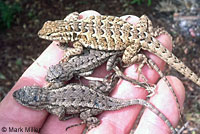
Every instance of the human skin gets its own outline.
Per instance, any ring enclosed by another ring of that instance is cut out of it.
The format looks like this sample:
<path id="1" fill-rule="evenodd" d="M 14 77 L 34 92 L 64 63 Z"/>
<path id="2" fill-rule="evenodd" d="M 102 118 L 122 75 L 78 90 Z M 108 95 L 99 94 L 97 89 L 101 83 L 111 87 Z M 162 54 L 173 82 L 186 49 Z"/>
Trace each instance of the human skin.
<path id="1" fill-rule="evenodd" d="M 40 111 L 31 109 L 23 106 L 19 104 L 13 99 L 12 95 L 14 91 L 24 86 L 32 85 L 36 85 L 43 86 L 47 83 L 44 78 L 47 72 L 49 66 L 59 63 L 57 62 L 62 59 L 64 52 L 56 45 L 60 43 L 53 41 L 49 46 L 28 69 L 24 73 L 17 82 L 0 104 L 0 129 L 3 127 L 9 128 L 8 127 L 22 128 L 29 127 L 41 128 L 41 134 L 66 133 L 66 127 L 75 124 L 82 122 L 79 118 L 75 118 L 64 121 L 59 121 L 56 115 L 50 115 L 44 110 Z M 115 111 L 108 111 L 104 112 L 97 117 L 101 120 L 101 124 L 97 127 L 92 129 L 88 134 L 125 134 L 129 133 L 141 109 L 141 106 L 137 105 L 136 106 L 132 106 Z M 145 65 L 142 70 L 143 75 L 147 78 L 149 83 L 157 83 L 156 93 L 150 98 L 149 102 L 159 109 L 170 121 L 174 127 L 177 125 L 179 118 L 179 111 L 174 97 L 170 90 L 166 84 L 162 79 L 158 81 L 159 77 L 158 73 L 156 71 L 152 70 Z M 143 114 L 137 128 L 136 129 L 135 133 L 140 134 L 169 134 L 170 130 L 164 122 L 160 118 L 150 111 L 151 110 L 146 109 Z M 146 99 L 147 93 L 143 88 L 138 88 L 126 81 L 120 80 L 110 96 L 122 99 L 132 99 L 137 98 Z M 185 90 L 183 84 L 177 78 L 172 76 L 167 77 L 173 88 L 178 98 L 181 108 L 182 108 L 185 97 Z M 138 74 L 136 71 L 138 65 L 132 65 L 126 69 L 124 73 L 128 76 L 132 78 L 137 79 Z M 164 46 L 170 50 L 172 49 L 172 43 L 170 39 L 167 35 L 162 35 L 157 38 Z M 147 56 L 153 60 L 157 64 L 162 71 L 165 65 L 164 61 L 159 58 L 153 54 L 145 52 Z M 106 75 L 105 65 L 98 67 L 94 72 L 93 76 L 102 77 Z M 84 124 L 80 126 L 68 129 L 67 134 L 77 134 L 82 132 L 84 128 Z M 80 13 L 80 19 L 88 16 L 95 15 L 99 15 L 99 13 L 90 10 Z M 127 19 L 128 23 L 136 24 L 139 18 L 132 16 Z M 128 17 L 123 15 L 122 19 L 126 19 Z M 100 76 L 99 75 L 98 71 L 102 71 L 101 72 Z M 20 132 L 23 133 L 28 133 L 26 132 Z"/>

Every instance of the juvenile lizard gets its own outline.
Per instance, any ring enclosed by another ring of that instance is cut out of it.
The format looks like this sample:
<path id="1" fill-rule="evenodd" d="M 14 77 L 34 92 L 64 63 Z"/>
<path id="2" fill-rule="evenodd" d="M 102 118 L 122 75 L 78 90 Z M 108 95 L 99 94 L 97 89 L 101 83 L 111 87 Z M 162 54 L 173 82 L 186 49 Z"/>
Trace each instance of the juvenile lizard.
<path id="1" fill-rule="evenodd" d="M 87 76 L 88 76 L 92 74 L 95 68 L 96 68 L 104 63 L 106 63 L 106 70 L 108 71 L 112 70 L 112 68 L 118 63 L 114 60 L 120 55 L 122 55 L 122 51 L 113 51 L 109 52 L 96 50 L 88 49 L 84 49 L 84 50 L 83 54 L 75 56 L 71 58 L 66 62 L 59 62 L 58 64 L 50 66 L 47 73 L 46 78 L 45 76 L 46 81 L 53 84 L 52 86 L 61 87 L 65 84 L 63 83 L 70 80 L 74 77 Z"/>
<path id="2" fill-rule="evenodd" d="M 74 77 L 87 76 L 91 75 L 96 68 L 106 62 L 106 70 L 109 71 L 115 67 L 118 61 L 117 59 L 119 55 L 122 55 L 122 51 L 113 51 L 107 52 L 109 51 L 104 51 L 89 49 L 90 50 L 85 49 L 84 50 L 83 54 L 75 56 L 71 58 L 66 62 L 61 62 L 55 65 L 52 65 L 48 70 L 46 77 L 45 76 L 46 81 L 50 83 L 50 84 L 47 85 L 47 87 L 52 88 L 57 88 L 61 87 L 65 85 L 65 82 L 70 80 Z M 144 88 L 147 90 L 152 90 L 156 88 L 146 83 L 136 81 L 127 77 L 118 69 L 117 71 L 118 73 L 118 77 L 119 77 L 132 83 L 139 86 Z"/>
<path id="3" fill-rule="evenodd" d="M 82 53 L 84 47 L 95 49 L 108 51 L 115 50 L 123 50 L 124 52 L 122 57 L 122 61 L 126 64 L 131 64 L 136 62 L 134 61 L 141 61 L 145 59 L 145 56 L 143 56 L 143 59 L 139 59 L 137 54 L 141 50 L 146 50 L 156 55 L 166 62 L 186 77 L 191 80 L 195 83 L 200 86 L 200 78 L 172 53 L 161 44 L 155 37 L 162 34 L 167 32 L 160 29 L 155 30 L 152 26 L 152 23 L 147 16 L 143 15 L 140 17 L 139 21 L 135 26 L 123 20 L 118 17 L 110 16 L 93 16 L 87 17 L 83 19 L 78 19 L 79 14 L 76 12 L 70 14 L 63 20 L 47 21 L 42 28 L 38 33 L 39 37 L 45 39 L 54 41 L 58 41 L 64 43 L 72 42 L 74 48 L 66 48 L 66 61 L 71 55 L 76 55 Z"/>
<path id="4" fill-rule="evenodd" d="M 173 134 L 177 133 L 176 132 L 169 120 L 160 111 L 147 101 L 141 99 L 123 100 L 107 96 L 102 93 L 98 86 L 90 87 L 78 84 L 72 83 L 74 84 L 69 84 L 61 88 L 55 89 L 50 90 L 36 86 L 26 86 L 14 92 L 13 95 L 14 99 L 19 103 L 27 107 L 38 110 L 46 110 L 50 113 L 54 114 L 58 116 L 60 120 L 66 120 L 75 117 L 79 116 L 82 121 L 81 123 L 72 125 L 67 127 L 66 130 L 69 128 L 84 124 L 86 124 L 88 131 L 93 128 L 99 125 L 100 123 L 99 119 L 95 116 L 99 114 L 104 111 L 118 110 L 125 107 L 133 105 L 142 105 L 148 108 L 162 119 L 168 126 L 171 130 Z M 112 86 L 105 86 L 105 88 L 110 87 Z M 71 116 L 65 116 L 69 114 Z M 109 81 L 108 85 L 111 83 Z M 103 91 L 102 87 L 101 88 Z"/>

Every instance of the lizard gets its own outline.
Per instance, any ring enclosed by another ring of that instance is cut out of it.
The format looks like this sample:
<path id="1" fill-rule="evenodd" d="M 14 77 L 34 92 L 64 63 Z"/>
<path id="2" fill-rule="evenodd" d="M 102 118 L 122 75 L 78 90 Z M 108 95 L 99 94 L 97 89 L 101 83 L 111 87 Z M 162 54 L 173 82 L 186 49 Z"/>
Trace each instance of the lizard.
<path id="1" fill-rule="evenodd" d="M 145 15 L 143 15 L 139 18 L 139 22 L 135 25 L 133 25 L 115 16 L 93 16 L 87 17 L 83 19 L 79 19 L 79 13 L 74 12 L 70 14 L 63 20 L 48 21 L 44 23 L 43 27 L 39 30 L 38 35 L 41 38 L 54 41 L 58 41 L 64 43 L 72 42 L 74 48 L 67 47 L 66 49 L 65 60 L 68 60 L 69 57 L 75 55 L 82 53 L 84 47 L 94 49 L 109 51 L 113 50 L 117 51 L 122 50 L 124 51 L 122 58 L 122 61 L 126 64 L 132 64 L 139 60 L 141 61 L 146 59 L 146 55 L 140 60 L 137 55 L 140 50 L 146 50 L 156 55 L 186 77 L 195 83 L 200 86 L 200 78 L 190 69 L 171 52 L 162 45 L 155 37 L 156 37 L 162 34 L 169 34 L 164 30 L 160 28 L 157 29 L 153 28 L 151 20 Z M 143 63 L 142 65 L 139 67 L 143 67 Z"/>
<path id="2" fill-rule="evenodd" d="M 122 51 L 109 51 L 111 52 L 97 50 L 91 49 L 84 49 L 84 50 L 83 54 L 79 55 L 77 55 L 71 58 L 66 62 L 59 62 L 58 64 L 50 66 L 45 77 L 46 80 L 49 84 L 46 85 L 46 87 L 51 88 L 57 88 L 61 87 L 65 85 L 65 82 L 70 80 L 74 77 L 77 77 L 84 76 L 86 79 L 91 80 L 91 78 L 85 77 L 90 75 L 93 73 L 94 69 L 106 62 L 106 70 L 109 71 L 115 68 L 119 77 L 132 83 L 136 85 L 144 88 L 148 91 L 152 92 L 155 88 L 155 86 L 153 86 L 144 82 L 140 82 L 127 77 L 118 69 L 117 71 L 116 64 L 121 60 L 116 56 L 121 55 L 122 55 Z"/>
<path id="3" fill-rule="evenodd" d="M 163 114 L 156 108 L 150 103 L 142 99 L 123 100 L 111 97 L 104 95 L 101 91 L 106 90 L 107 87 L 111 89 L 108 90 L 112 90 L 112 86 L 107 85 L 114 85 L 112 81 L 107 83 L 103 89 L 101 85 L 101 90 L 99 90 L 99 85 L 87 86 L 80 84 L 72 83 L 60 88 L 49 90 L 46 88 L 42 88 L 38 86 L 25 86 L 14 92 L 13 95 L 14 99 L 20 104 L 27 107 L 38 110 L 46 110 L 50 113 L 58 116 L 59 120 L 67 120 L 79 116 L 82 121 L 81 123 L 72 125 L 67 127 L 66 130 L 72 127 L 78 126 L 86 123 L 87 131 L 88 131 L 95 127 L 96 127 L 100 124 L 100 120 L 96 116 L 104 111 L 108 111 L 117 110 L 133 105 L 142 105 L 148 108 L 162 119 L 170 129 L 173 134 L 177 133 L 176 132 L 172 125 L 165 115 Z M 71 116 L 65 116 L 69 114 Z"/>
<path id="4" fill-rule="evenodd" d="M 66 84 L 63 83 L 70 80 L 74 77 L 87 76 L 88 76 L 92 74 L 95 68 L 96 68 L 104 63 L 106 63 L 106 69 L 107 71 L 111 71 L 113 67 L 117 64 L 117 61 L 114 60 L 116 60 L 118 55 L 122 55 L 122 52 L 120 51 L 113 51 L 109 52 L 90 49 L 84 49 L 84 51 L 81 55 L 77 55 L 71 58 L 66 62 L 59 62 L 58 64 L 50 66 L 45 77 L 46 81 L 53 84 L 52 86 L 61 87 Z"/>

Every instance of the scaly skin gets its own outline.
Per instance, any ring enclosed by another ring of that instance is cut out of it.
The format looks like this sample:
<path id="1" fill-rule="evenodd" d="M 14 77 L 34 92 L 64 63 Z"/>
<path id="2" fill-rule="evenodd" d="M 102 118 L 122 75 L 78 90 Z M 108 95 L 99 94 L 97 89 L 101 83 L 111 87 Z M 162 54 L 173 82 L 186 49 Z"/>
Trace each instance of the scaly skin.
<path id="1" fill-rule="evenodd" d="M 76 55 L 82 53 L 84 47 L 101 50 L 108 50 L 106 51 L 115 50 L 124 50 L 124 53 L 122 59 L 125 64 L 131 64 L 139 60 L 137 55 L 140 50 L 146 50 L 158 56 L 186 77 L 191 80 L 195 83 L 200 86 L 200 78 L 173 54 L 163 46 L 161 44 L 155 37 L 163 33 L 168 33 L 162 30 L 158 30 L 154 31 L 150 20 L 145 15 L 141 16 L 139 21 L 136 26 L 134 26 L 125 21 L 121 20 L 119 17 L 109 16 L 92 16 L 79 20 L 78 21 L 77 13 L 72 13 L 63 20 L 47 21 L 42 28 L 38 33 L 39 37 L 49 40 L 63 42 L 73 42 L 74 48 L 68 48 L 66 51 L 66 61 L 71 55 Z"/>
<path id="2" fill-rule="evenodd" d="M 66 84 L 64 82 L 71 80 L 73 77 L 88 76 L 92 74 L 95 68 L 96 68 L 104 63 L 107 63 L 106 69 L 109 71 L 112 70 L 113 66 L 115 66 L 116 59 L 118 55 L 122 55 L 122 52 L 118 51 L 106 52 L 108 51 L 91 50 L 93 49 L 87 50 L 85 49 L 83 53 L 80 55 L 75 56 L 69 59 L 68 62 L 64 62 L 53 65 L 50 67 L 49 68 L 46 77 L 45 76 L 46 81 L 53 84 L 53 86 L 57 87 L 61 87 Z"/>
<path id="3" fill-rule="evenodd" d="M 82 85 L 77 84 L 73 84 L 69 84 L 64 87 L 56 89 L 50 90 L 46 90 L 45 88 L 41 88 L 36 86 L 26 86 L 14 92 L 13 95 L 14 99 L 19 103 L 27 107 L 34 109 L 41 110 L 45 109 L 50 113 L 54 114 L 58 116 L 60 120 L 66 120 L 78 116 L 83 120 L 80 124 L 74 124 L 66 129 L 86 123 L 89 130 L 99 125 L 100 123 L 99 119 L 94 117 L 104 111 L 119 110 L 119 109 L 133 105 L 142 105 L 148 108 L 163 120 L 168 126 L 171 130 L 173 134 L 177 132 L 175 130 L 168 119 L 156 108 L 151 104 L 144 100 L 140 99 L 127 100 L 123 100 L 107 96 L 99 92 L 98 87 L 95 85 L 95 89 Z M 65 116 L 70 115 L 72 116 Z"/>

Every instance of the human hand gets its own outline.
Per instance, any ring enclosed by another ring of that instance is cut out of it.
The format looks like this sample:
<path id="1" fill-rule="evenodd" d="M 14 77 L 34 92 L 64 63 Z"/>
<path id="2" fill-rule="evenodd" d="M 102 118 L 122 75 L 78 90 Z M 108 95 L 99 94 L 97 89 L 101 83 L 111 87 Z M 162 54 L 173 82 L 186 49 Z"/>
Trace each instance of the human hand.
<path id="1" fill-rule="evenodd" d="M 42 54 L 24 73 L 15 85 L 1 103 L 0 106 L 0 127 L 7 127 L 7 134 L 9 130 L 8 127 L 21 128 L 25 131 L 25 127 L 30 127 L 41 128 L 40 133 L 44 134 L 59 133 L 66 133 L 65 128 L 68 126 L 79 123 L 81 121 L 79 118 L 75 118 L 65 121 L 59 121 L 57 117 L 53 115 L 48 116 L 48 113 L 45 111 L 38 111 L 27 108 L 19 104 L 13 99 L 12 94 L 14 91 L 26 85 L 36 85 L 43 86 L 47 83 L 44 78 L 46 74 L 47 70 L 50 65 L 57 64 L 63 55 L 63 51 L 57 47 L 58 42 L 53 42 Z M 108 111 L 104 112 L 98 117 L 101 121 L 100 125 L 89 132 L 91 134 L 97 133 L 110 134 L 124 134 L 129 132 L 133 125 L 141 109 L 141 106 L 132 106 L 116 111 Z M 179 119 L 179 113 L 175 99 L 170 90 L 167 86 L 164 81 L 160 80 L 157 85 L 156 94 L 150 98 L 150 102 L 162 112 L 171 122 L 175 127 Z M 149 110 L 147 108 L 142 116 L 142 117 L 136 130 L 136 134 L 144 134 L 148 133 L 161 134 L 165 134 L 170 133 L 170 131 L 166 124 L 157 116 Z M 116 87 L 111 95 L 116 98 L 127 99 L 132 99 L 137 98 L 146 99 L 147 92 L 143 89 L 134 87 L 133 85 L 126 81 L 121 80 Z M 175 77 L 169 76 L 168 79 L 172 85 L 173 88 L 177 94 L 180 103 L 182 108 L 184 97 L 184 88 L 181 82 Z M 141 70 L 150 83 L 156 83 L 159 77 L 157 73 L 146 66 Z M 165 47 L 169 48 L 173 47 L 169 37 L 163 35 L 158 37 L 158 39 Z M 125 74 L 132 78 L 137 78 L 136 67 L 138 66 L 134 65 L 125 70 Z M 154 55 L 147 52 L 147 56 L 150 57 L 162 70 L 164 67 L 164 62 Z M 105 66 L 101 66 L 94 72 L 93 76 L 103 77 L 106 73 Z M 83 131 L 84 125 L 72 128 L 71 128 L 66 132 L 70 134 L 79 133 Z M 98 15 L 98 13 L 90 11 L 82 12 L 80 17 L 84 17 L 92 15 Z M 134 17 L 130 17 L 126 20 L 131 23 L 137 23 L 138 18 Z M 99 76 L 99 71 L 104 72 Z M 23 133 L 28 133 L 26 132 L 20 132 Z M 122 17 L 126 18 L 127 16 Z"/>

